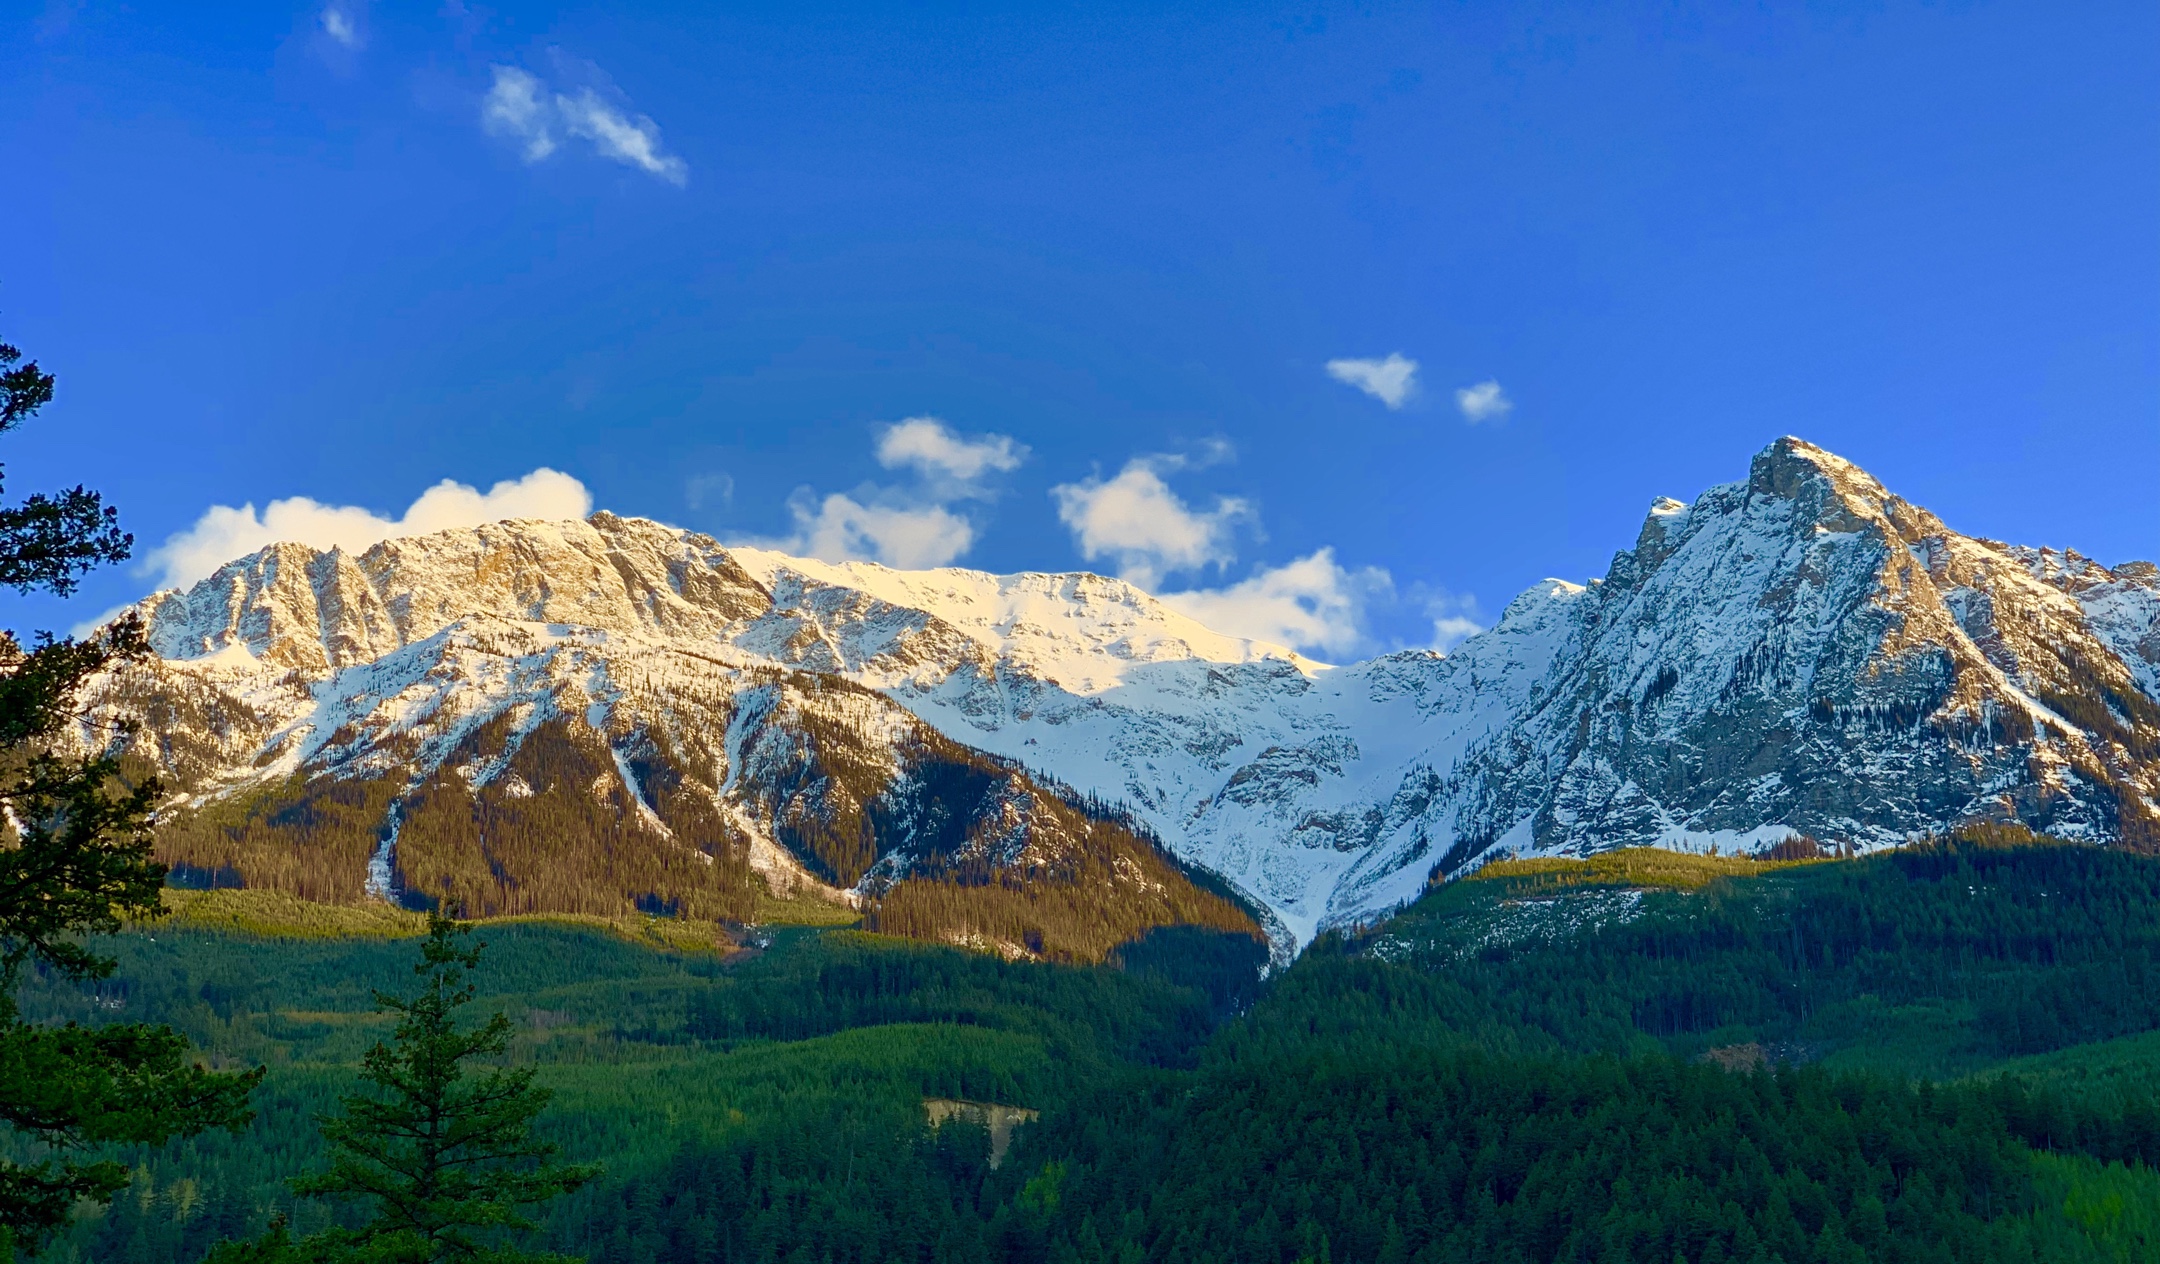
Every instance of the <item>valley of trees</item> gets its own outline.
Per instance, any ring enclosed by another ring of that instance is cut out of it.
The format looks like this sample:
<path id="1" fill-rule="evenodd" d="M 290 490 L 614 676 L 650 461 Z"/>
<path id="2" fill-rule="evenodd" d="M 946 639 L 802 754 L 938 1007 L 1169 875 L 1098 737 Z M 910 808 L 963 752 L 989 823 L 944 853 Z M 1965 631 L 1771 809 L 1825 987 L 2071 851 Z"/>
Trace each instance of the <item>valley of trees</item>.
<path id="1" fill-rule="evenodd" d="M 2160 933 L 2160 861 L 2027 838 L 1975 836 L 1873 857 L 1783 864 L 1633 854 L 1508 866 L 1440 888 L 1391 923 L 1324 941 L 1275 978 L 1257 978 L 1264 951 L 1248 936 L 1193 927 L 1158 930 L 1120 947 L 1105 967 L 1014 961 L 852 930 L 772 929 L 749 954 L 680 953 L 546 924 L 489 926 L 477 1008 L 508 1013 L 510 1060 L 556 1094 L 538 1127 L 572 1161 L 606 1160 L 606 1174 L 547 1209 L 541 1238 L 554 1250 L 610 1264 L 772 1260 L 1051 1261 L 2125 1261 L 2151 1258 L 2160 1240 L 2160 1026 L 2137 982 Z M 349 1090 L 359 1054 L 385 1032 L 366 999 L 412 959 L 410 938 L 252 937 L 179 926 L 118 937 L 115 977 L 89 988 L 50 973 L 30 981 L 24 1005 L 41 1018 L 120 1016 L 170 1024 L 222 1058 L 270 1067 L 249 1132 L 116 1151 L 134 1179 L 109 1210 L 79 1220 L 49 1259 L 181 1264 L 282 1214 L 297 1235 L 335 1228 L 347 1212 L 294 1196 L 283 1181 L 320 1162 L 315 1118 Z M 1042 1111 L 994 1169 L 980 1126 L 925 1126 L 925 1097 L 1004 1103 Z"/>

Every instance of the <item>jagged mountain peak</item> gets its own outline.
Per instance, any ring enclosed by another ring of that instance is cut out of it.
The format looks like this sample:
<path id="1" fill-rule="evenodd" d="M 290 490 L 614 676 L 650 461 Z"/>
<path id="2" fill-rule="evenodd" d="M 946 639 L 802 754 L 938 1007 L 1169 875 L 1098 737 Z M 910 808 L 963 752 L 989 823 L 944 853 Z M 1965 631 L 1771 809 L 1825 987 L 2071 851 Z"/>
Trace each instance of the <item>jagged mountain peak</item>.
<path id="1" fill-rule="evenodd" d="M 1874 845 L 1975 817 L 2007 818 L 2096 841 L 2150 837 L 2160 723 L 2143 643 L 2157 608 L 2148 596 L 2120 598 L 2109 620 L 2003 546 L 1958 534 L 1848 461 L 1796 439 L 1781 439 L 1755 456 L 1747 482 L 1711 488 L 1685 509 L 1655 505 L 1633 550 L 1617 554 L 1539 703 L 1514 728 L 1509 745 L 1481 755 L 1485 793 L 1465 856 L 1507 835 L 1511 846 L 1581 851 L 1626 842 L 1728 846 L 1771 827 Z"/>
<path id="2" fill-rule="evenodd" d="M 775 656 L 792 663 L 860 670 L 872 659 L 908 666 L 926 639 L 941 659 L 967 642 L 1009 667 L 1087 693 L 1115 687 L 1135 664 L 1194 660 L 1232 665 L 1277 660 L 1310 675 L 1322 666 L 1283 646 L 1217 633 L 1124 580 L 1084 572 L 997 574 L 959 568 L 905 572 L 866 562 L 831 563 L 750 547 L 726 547 L 708 535 L 601 511 L 581 521 L 510 520 L 381 541 L 358 555 L 282 541 L 235 560 L 187 589 L 161 592 L 141 602 L 155 649 L 167 659 L 204 658 L 239 649 L 260 662 L 289 668 L 332 669 L 363 662 L 470 618 L 574 625 L 627 634 L 711 636 L 764 615 L 779 620 L 764 633 Z M 843 611 L 858 625 L 922 615 L 866 648 L 807 633 L 799 614 L 816 609 L 810 622 L 828 622 Z"/>
<path id="3" fill-rule="evenodd" d="M 490 618 L 664 634 L 709 632 L 768 607 L 770 595 L 712 538 L 602 512 L 580 521 L 511 520 L 381 541 L 355 557 L 338 548 L 319 550 L 295 543 L 274 543 L 226 565 L 188 589 L 157 594 L 142 603 L 153 647 L 166 659 L 203 658 L 239 650 L 268 665 L 317 670 L 352 666 L 430 636 L 463 619 Z"/>
<path id="4" fill-rule="evenodd" d="M 774 882 L 803 865 L 841 882 L 877 855 L 913 854 L 837 783 L 904 783 L 928 733 L 1111 805 L 1279 917 L 1284 940 L 1393 907 L 1442 875 L 1500 853 L 1578 853 L 1631 844 L 1748 850 L 1799 834 L 1869 848 L 1975 819 L 2012 821 L 2101 844 L 2160 847 L 2160 569 L 1962 535 L 1835 453 L 1786 437 L 1756 453 L 1743 480 L 1652 503 L 1635 540 L 1597 580 L 1540 582 L 1449 656 L 1410 652 L 1327 670 L 1282 648 L 1214 632 L 1130 584 L 1096 575 L 919 571 L 801 559 L 609 513 L 562 523 L 514 521 L 381 543 L 357 555 L 276 544 L 146 604 L 160 664 L 115 678 L 99 705 L 146 721 L 171 779 L 202 812 L 298 776 L 312 784 L 409 774 L 439 793 L 467 768 L 473 793 L 489 795 L 531 734 L 551 734 L 586 780 L 614 781 L 616 803 L 743 840 Z M 418 792 L 381 782 L 368 812 Z M 486 732 L 491 754 L 458 755 Z"/>

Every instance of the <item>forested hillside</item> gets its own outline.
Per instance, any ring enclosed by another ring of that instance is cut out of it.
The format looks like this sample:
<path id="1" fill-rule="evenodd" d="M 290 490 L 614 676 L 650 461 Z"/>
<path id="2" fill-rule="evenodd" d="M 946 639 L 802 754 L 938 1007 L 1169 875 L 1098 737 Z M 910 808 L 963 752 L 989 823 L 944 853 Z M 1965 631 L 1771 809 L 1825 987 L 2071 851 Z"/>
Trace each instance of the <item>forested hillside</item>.
<path id="1" fill-rule="evenodd" d="M 469 918 L 554 913 L 613 919 L 638 912 L 746 924 L 773 915 L 776 891 L 829 916 L 857 906 L 884 932 L 1044 960 L 1099 962 L 1115 944 L 1159 926 L 1192 925 L 1262 937 L 1250 906 L 1220 883 L 1179 863 L 1128 816 L 902 718 L 897 738 L 862 717 L 897 710 L 864 689 L 817 676 L 773 676 L 734 753 L 766 762 L 756 798 L 783 853 L 763 849 L 683 770 L 693 763 L 663 729 L 614 750 L 605 732 L 560 716 L 519 731 L 502 715 L 461 732 L 432 776 L 288 777 L 168 818 L 157 851 L 182 886 L 285 894 L 316 902 L 442 908 Z"/>
<path id="2" fill-rule="evenodd" d="M 547 1231 L 557 1247 L 600 1261 L 833 1260 L 1787 1260 L 2137 1260 L 2160 1248 L 2160 1017 L 2150 985 L 2160 944 L 2160 861 L 2084 847 L 1979 835 L 1862 859 L 1770 864 L 1643 853 L 1493 866 L 1359 936 L 1331 936 L 1271 980 L 1258 978 L 1265 950 L 1248 936 L 1172 927 L 1119 947 L 1102 968 L 1010 961 L 848 930 L 778 929 L 736 954 L 671 950 L 603 930 L 529 924 L 488 927 L 483 1007 L 505 1007 L 520 1033 L 512 1050 L 560 1094 L 547 1126 L 574 1158 L 607 1161 L 603 1179 L 554 1208 Z M 281 1190 L 318 1147 L 310 1115 L 328 1107 L 380 1026 L 366 995 L 406 971 L 411 929 L 385 922 L 366 935 L 250 935 L 182 923 L 124 936 L 120 975 L 90 992 L 46 982 L 25 997 L 44 1016 L 171 1021 L 227 1061 L 271 1066 L 252 1132 L 135 1154 L 136 1184 L 109 1212 L 83 1221 L 52 1259 L 178 1264 L 284 1210 L 304 1230 L 331 1213 Z M 985 1131 L 963 1118 L 926 1126 L 926 1097 L 1001 1104 L 1042 1112 L 993 1168 Z"/>

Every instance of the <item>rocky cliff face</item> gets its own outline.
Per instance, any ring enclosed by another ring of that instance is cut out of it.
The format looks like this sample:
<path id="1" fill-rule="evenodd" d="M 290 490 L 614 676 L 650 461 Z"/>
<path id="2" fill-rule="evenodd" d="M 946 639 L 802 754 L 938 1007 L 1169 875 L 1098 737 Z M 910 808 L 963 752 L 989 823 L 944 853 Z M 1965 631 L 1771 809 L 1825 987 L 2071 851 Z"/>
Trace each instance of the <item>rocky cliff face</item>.
<path id="1" fill-rule="evenodd" d="M 1547 580 L 1452 656 L 1409 652 L 1337 669 L 1199 626 L 1125 583 L 1095 576 L 916 572 L 788 558 L 605 513 L 579 523 L 514 522 L 381 544 L 359 557 L 277 545 L 145 604 L 160 661 L 105 681 L 85 739 L 122 714 L 144 721 L 134 749 L 179 787 L 168 847 L 197 870 L 345 898 L 426 890 L 502 909 L 635 899 L 707 912 L 750 909 L 770 889 L 865 901 L 1018 951 L 1040 951 L 1044 920 L 1102 923 L 1089 944 L 1177 920 L 1237 921 L 1145 836 L 1267 908 L 1285 942 L 1393 907 L 1442 874 L 1505 852 L 1582 852 L 1632 844 L 1746 850 L 1799 834 L 1869 848 L 1976 819 L 2009 820 L 2094 843 L 2160 848 L 2160 572 L 1961 536 L 1838 457 L 1788 438 L 1758 454 L 1745 481 L 1654 504 L 1634 546 L 1586 586 Z M 960 890 L 1004 893 L 963 916 L 949 911 Z"/>
<path id="2" fill-rule="evenodd" d="M 1969 819 L 2014 820 L 2064 837 L 2159 846 L 2160 720 L 2147 650 L 2160 599 L 2151 566 L 2105 570 L 1959 535 L 1847 462 L 1797 441 L 1784 439 L 1755 458 L 1748 481 L 1711 489 L 1690 506 L 1663 500 L 1653 507 L 1634 549 L 1618 555 L 1603 582 L 1567 598 L 1560 648 L 1509 724 L 1480 743 L 1452 770 L 1465 784 L 1447 821 L 1457 862 L 1505 839 L 1511 846 L 1577 852 L 1629 842 L 1684 846 L 1759 842 L 1787 829 L 1865 846 L 1887 843 Z"/>
<path id="3" fill-rule="evenodd" d="M 886 697 L 832 669 L 836 648 L 818 623 L 784 607 L 713 540 L 602 513 L 582 523 L 513 522 L 380 544 L 359 557 L 280 544 L 233 563 L 185 593 L 162 594 L 144 603 L 157 660 L 105 679 L 82 732 L 87 741 L 123 716 L 139 721 L 132 756 L 155 767 L 174 790 L 160 846 L 185 881 L 273 886 L 319 900 L 443 899 L 472 913 L 672 911 L 749 922 L 787 898 L 853 905 L 902 929 L 1021 955 L 1092 959 L 1157 925 L 1196 924 L 1251 934 L 1250 914 L 1192 878 L 1128 820 L 1008 761 L 956 744 Z M 970 644 L 930 616 L 882 611 L 871 659 L 889 665 Z M 857 601 L 850 624 L 860 642 L 873 622 Z"/>

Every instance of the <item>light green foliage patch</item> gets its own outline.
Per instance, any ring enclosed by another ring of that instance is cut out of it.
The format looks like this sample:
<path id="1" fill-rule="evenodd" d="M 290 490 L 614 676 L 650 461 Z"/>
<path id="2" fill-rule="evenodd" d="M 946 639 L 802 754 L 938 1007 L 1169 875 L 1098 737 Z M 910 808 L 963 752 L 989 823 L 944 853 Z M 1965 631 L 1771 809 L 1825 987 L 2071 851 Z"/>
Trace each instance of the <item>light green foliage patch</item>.
<path id="1" fill-rule="evenodd" d="M 1546 857 L 1496 861 L 1465 876 L 1464 882 L 1501 882 L 1515 895 L 1545 893 L 1587 886 L 1618 886 L 1657 889 L 1696 890 L 1723 878 L 1745 878 L 1818 861 L 1766 861 L 1748 857 L 1683 853 L 1654 848 L 1638 847 L 1617 849 L 1585 858 Z"/>

